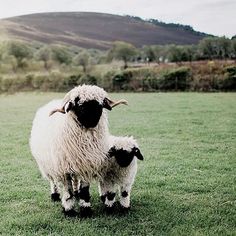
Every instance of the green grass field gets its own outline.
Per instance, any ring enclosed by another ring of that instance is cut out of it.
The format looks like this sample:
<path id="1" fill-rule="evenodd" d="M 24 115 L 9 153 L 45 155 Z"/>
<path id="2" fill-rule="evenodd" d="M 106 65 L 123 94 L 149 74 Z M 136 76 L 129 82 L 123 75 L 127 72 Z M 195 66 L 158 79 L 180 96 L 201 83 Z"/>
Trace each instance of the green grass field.
<path id="1" fill-rule="evenodd" d="M 60 203 L 52 203 L 50 199 L 49 185 L 41 176 L 35 162 L 30 153 L 28 142 L 32 120 L 37 108 L 53 98 L 62 97 L 64 94 L 46 93 L 20 93 L 22 94 L 0 96 L 0 194 L 0 235 L 116 235 L 236 235 L 236 93 L 214 93 L 210 94 L 188 93 L 113 94 L 109 97 L 116 98 L 126 98 L 129 102 L 129 106 L 121 106 L 111 111 L 109 115 L 111 132 L 116 135 L 132 135 L 139 141 L 145 160 L 139 163 L 139 169 L 132 193 L 132 208 L 129 214 L 110 216 L 103 214 L 95 182 L 92 186 L 92 200 L 94 215 L 91 219 L 68 219 L 63 216 Z"/>

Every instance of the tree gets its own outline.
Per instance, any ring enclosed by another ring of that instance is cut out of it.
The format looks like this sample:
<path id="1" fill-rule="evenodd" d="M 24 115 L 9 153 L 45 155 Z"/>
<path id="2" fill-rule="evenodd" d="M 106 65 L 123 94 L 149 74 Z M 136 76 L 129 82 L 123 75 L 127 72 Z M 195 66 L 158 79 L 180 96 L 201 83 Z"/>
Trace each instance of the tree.
<path id="1" fill-rule="evenodd" d="M 231 47 L 231 43 L 230 39 L 228 39 L 224 37 L 219 37 L 221 38 L 216 39 L 216 43 L 217 57 L 219 59 L 224 59 L 229 58 L 230 54 Z"/>
<path id="2" fill-rule="evenodd" d="M 72 57 L 68 50 L 64 47 L 60 46 L 56 46 L 58 45 L 52 47 L 52 53 L 53 59 L 61 64 L 64 64 L 69 65 L 71 63 L 72 59 Z"/>
<path id="3" fill-rule="evenodd" d="M 234 39 L 232 39 L 231 42 L 231 58 L 236 59 L 236 38 Z"/>
<path id="4" fill-rule="evenodd" d="M 36 58 L 44 62 L 44 67 L 47 71 L 50 68 L 49 63 L 50 59 L 51 61 L 52 55 L 52 50 L 49 48 L 51 47 L 45 46 L 41 48 L 40 48 L 38 52 L 36 54 Z"/>
<path id="5" fill-rule="evenodd" d="M 213 59 L 217 53 L 215 42 L 215 38 L 209 37 L 210 38 L 205 38 L 200 41 L 199 46 L 200 55 L 204 58 L 207 59 Z"/>
<path id="6" fill-rule="evenodd" d="M 169 52 L 169 60 L 172 62 L 181 62 L 182 60 L 182 50 L 179 46 L 173 45 L 171 47 L 170 45 Z"/>
<path id="7" fill-rule="evenodd" d="M 119 41 L 115 41 L 117 42 L 114 42 L 113 46 L 110 50 L 108 54 L 108 57 L 118 59 L 123 60 L 124 64 L 124 69 L 128 68 L 128 64 L 127 66 L 128 61 L 132 59 L 137 54 L 137 50 L 136 49 L 132 44 L 124 42 Z"/>
<path id="8" fill-rule="evenodd" d="M 143 49 L 143 55 L 145 60 L 149 62 L 151 62 L 156 61 L 156 57 L 155 52 L 153 48 L 154 47 L 148 46 L 144 46 Z"/>
<path id="9" fill-rule="evenodd" d="M 33 54 L 33 52 L 31 48 L 27 45 L 25 43 L 19 42 L 15 41 L 17 42 L 9 42 L 7 46 L 8 51 L 8 55 L 15 57 L 17 61 L 17 67 L 21 68 L 25 67 L 25 59 L 32 58 Z"/>
<path id="10" fill-rule="evenodd" d="M 85 73 L 87 72 L 87 68 L 89 63 L 89 55 L 85 50 L 81 52 L 76 56 L 75 57 L 73 60 L 74 64 L 77 65 L 78 65 L 82 66 L 84 74 Z"/>

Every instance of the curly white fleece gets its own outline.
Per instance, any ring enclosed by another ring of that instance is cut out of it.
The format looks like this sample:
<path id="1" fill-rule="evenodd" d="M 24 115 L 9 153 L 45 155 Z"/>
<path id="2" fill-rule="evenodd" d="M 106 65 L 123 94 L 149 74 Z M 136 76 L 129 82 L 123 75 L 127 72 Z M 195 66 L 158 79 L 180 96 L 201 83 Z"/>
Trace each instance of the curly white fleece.
<path id="1" fill-rule="evenodd" d="M 53 100 L 38 110 L 34 119 L 31 134 L 30 143 L 31 151 L 43 175 L 50 180 L 62 180 L 66 173 L 75 173 L 81 179 L 85 181 L 90 181 L 96 176 L 100 177 L 101 170 L 109 148 L 108 141 L 108 127 L 107 112 L 103 110 L 101 117 L 97 126 L 91 129 L 83 129 L 76 121 L 74 113 L 70 111 L 66 114 L 56 113 L 51 116 L 48 115 L 51 111 L 62 106 L 68 98 L 72 103 L 79 94 L 79 103 L 90 100 L 95 99 L 101 104 L 107 95 L 104 90 L 96 86 L 82 85 L 73 89 L 67 94 L 63 100 Z"/>

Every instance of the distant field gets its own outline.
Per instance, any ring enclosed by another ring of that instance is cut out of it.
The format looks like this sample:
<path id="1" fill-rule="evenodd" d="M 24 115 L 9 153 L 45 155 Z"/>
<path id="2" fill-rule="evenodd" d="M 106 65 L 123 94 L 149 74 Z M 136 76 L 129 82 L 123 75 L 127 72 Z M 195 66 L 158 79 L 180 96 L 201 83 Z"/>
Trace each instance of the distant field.
<path id="1" fill-rule="evenodd" d="M 110 94 L 111 98 L 126 98 L 130 105 L 116 108 L 109 114 L 111 132 L 116 135 L 132 135 L 139 141 L 145 160 L 139 163 L 139 169 L 132 193 L 132 210 L 127 216 L 107 216 L 103 214 L 96 185 L 92 185 L 92 201 L 94 212 L 93 218 L 84 220 L 74 219 L 65 219 L 61 211 L 61 206 L 50 201 L 48 183 L 42 178 L 29 150 L 28 142 L 32 119 L 37 108 L 51 99 L 64 96 L 63 94 L 49 93 L 22 93 L 14 95 L 0 95 L 0 183 L 0 235 L 120 235 L 235 235 L 236 229 L 236 106 L 236 93 L 230 93 L 184 93 Z"/>

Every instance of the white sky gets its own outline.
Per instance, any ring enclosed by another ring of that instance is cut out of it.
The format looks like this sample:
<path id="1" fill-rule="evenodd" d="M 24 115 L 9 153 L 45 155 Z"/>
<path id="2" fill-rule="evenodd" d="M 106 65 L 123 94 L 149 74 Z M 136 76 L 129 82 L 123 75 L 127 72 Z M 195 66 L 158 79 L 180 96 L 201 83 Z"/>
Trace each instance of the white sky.
<path id="1" fill-rule="evenodd" d="M 80 11 L 99 12 L 123 15 L 132 15 L 141 17 L 145 19 L 154 18 L 168 23 L 170 22 L 191 25 L 195 30 L 220 36 L 224 36 L 231 37 L 236 34 L 236 0 L 0 0 L 0 18 L 2 18 L 33 13 L 46 12 L 53 12 Z"/>

